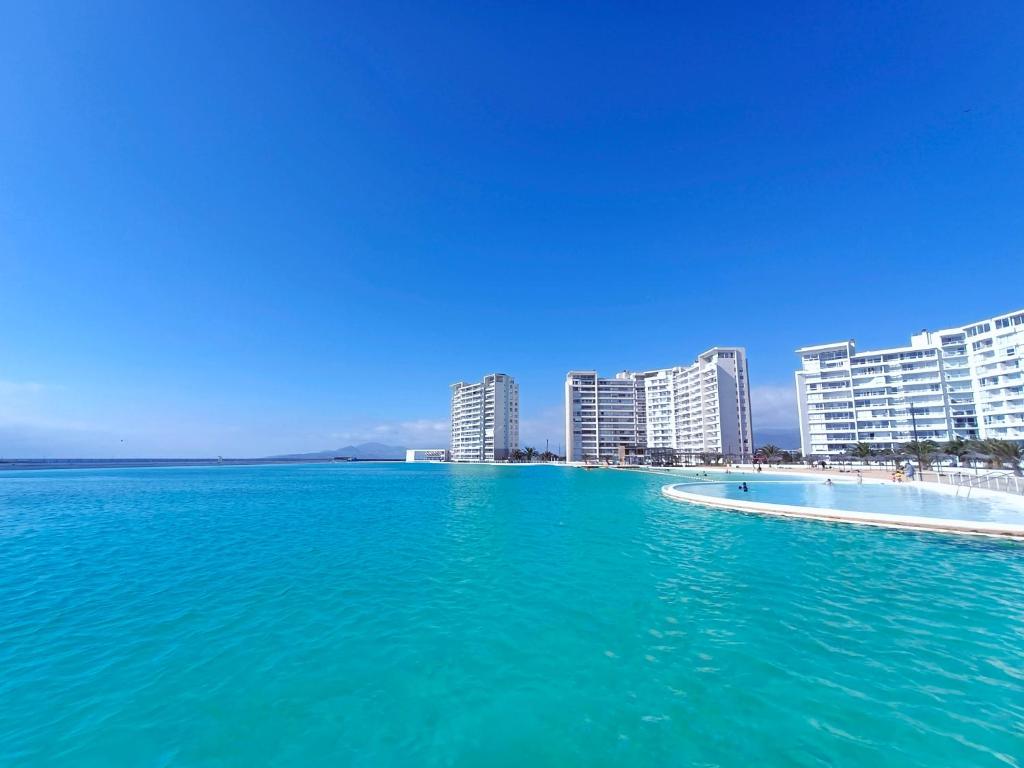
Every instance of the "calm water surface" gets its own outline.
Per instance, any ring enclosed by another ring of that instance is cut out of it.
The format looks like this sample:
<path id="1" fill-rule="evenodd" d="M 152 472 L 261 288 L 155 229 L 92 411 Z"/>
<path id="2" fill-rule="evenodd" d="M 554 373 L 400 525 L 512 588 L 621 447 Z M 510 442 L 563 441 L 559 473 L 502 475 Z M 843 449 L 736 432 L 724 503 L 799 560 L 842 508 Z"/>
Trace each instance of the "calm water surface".
<path id="1" fill-rule="evenodd" d="M 1024 499 L 1008 494 L 992 497 L 956 495 L 930 489 L 911 482 L 896 484 L 859 483 L 844 481 L 828 485 L 818 479 L 808 481 L 788 479 L 780 481 L 748 480 L 746 492 L 739 488 L 738 481 L 689 483 L 678 486 L 680 491 L 717 498 L 778 504 L 804 506 L 860 512 L 978 521 L 1024 524 Z"/>
<path id="2" fill-rule="evenodd" d="M 14 766 L 549 766 L 1017 766 L 1024 760 L 1024 548 L 1019 544 L 761 517 L 685 505 L 660 497 L 664 476 L 542 467 L 461 467 L 430 465 L 311 465 L 4 473 L 0 484 L 0 764 Z"/>

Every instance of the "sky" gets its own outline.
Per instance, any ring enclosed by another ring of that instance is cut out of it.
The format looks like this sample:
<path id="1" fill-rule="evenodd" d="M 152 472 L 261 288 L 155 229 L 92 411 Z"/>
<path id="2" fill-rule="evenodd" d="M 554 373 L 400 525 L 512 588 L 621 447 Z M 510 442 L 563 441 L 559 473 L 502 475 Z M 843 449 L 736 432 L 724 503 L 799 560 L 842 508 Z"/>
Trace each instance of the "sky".
<path id="1" fill-rule="evenodd" d="M 798 346 L 854 337 L 862 347 L 904 344 L 913 331 L 962 324 L 1024 306 L 1024 5 L 1018 2 L 876 3 L 358 3 L 21 3 L 0 1 L 0 456 L 250 456 L 327 449 L 364 441 L 431 447 L 447 444 L 448 384 L 501 370 L 520 381 L 523 443 L 561 444 L 563 381 L 568 369 L 623 370 L 686 364 L 714 344 L 748 348 L 755 429 L 795 427 L 793 376 Z"/>

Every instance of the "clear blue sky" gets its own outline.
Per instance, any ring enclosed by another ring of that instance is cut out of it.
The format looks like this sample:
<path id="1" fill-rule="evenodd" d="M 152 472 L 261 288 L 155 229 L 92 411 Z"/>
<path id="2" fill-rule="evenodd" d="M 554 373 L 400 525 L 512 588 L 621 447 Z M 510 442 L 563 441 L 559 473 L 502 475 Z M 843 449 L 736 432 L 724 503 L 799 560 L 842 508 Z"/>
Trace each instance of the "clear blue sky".
<path id="1" fill-rule="evenodd" d="M 444 442 L 449 383 L 501 369 L 520 379 L 524 442 L 559 441 L 563 374 L 572 367 L 614 370 L 681 364 L 715 343 L 747 346 L 755 394 L 755 426 L 789 426 L 794 347 L 853 336 L 864 346 L 901 343 L 917 329 L 961 323 L 1024 305 L 1024 5 L 1018 2 L 954 3 L 577 4 L 379 3 L 2 3 L 0 32 L 0 455 L 251 455 L 328 448 L 363 440 L 425 445 Z"/>

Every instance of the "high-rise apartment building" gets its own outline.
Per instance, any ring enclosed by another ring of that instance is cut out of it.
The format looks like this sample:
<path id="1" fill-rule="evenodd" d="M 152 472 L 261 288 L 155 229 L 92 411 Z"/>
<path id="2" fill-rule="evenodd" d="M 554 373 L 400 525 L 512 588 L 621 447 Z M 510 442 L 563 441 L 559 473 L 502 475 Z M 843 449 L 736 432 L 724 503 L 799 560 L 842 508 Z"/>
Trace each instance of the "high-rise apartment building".
<path id="1" fill-rule="evenodd" d="M 456 462 L 481 461 L 505 461 L 519 445 L 519 394 L 518 385 L 510 375 L 495 372 L 484 377 L 482 381 L 475 383 L 459 382 L 451 385 L 451 434 L 450 459 Z"/>
<path id="2" fill-rule="evenodd" d="M 802 366 L 795 374 L 802 447 L 804 455 L 839 455 L 853 443 L 865 442 L 877 450 L 894 449 L 912 440 L 989 439 L 1024 440 L 1024 370 L 1019 359 L 1024 355 L 1024 310 L 958 327 L 914 334 L 908 346 L 858 352 L 853 340 L 799 348 Z"/>
<path id="3" fill-rule="evenodd" d="M 748 372 L 745 349 L 737 347 L 717 347 L 702 353 L 692 365 L 637 372 L 624 371 L 611 378 L 599 377 L 595 371 L 569 371 L 565 386 L 566 436 L 566 457 L 568 461 L 599 460 L 617 461 L 624 448 L 640 454 L 647 449 L 671 449 L 685 453 L 712 453 L 749 456 L 753 448 Z"/>
<path id="4" fill-rule="evenodd" d="M 595 371 L 569 371 L 565 385 L 566 461 L 599 460 L 618 461 L 620 447 L 633 448 L 644 445 L 640 437 L 641 410 L 640 404 L 643 400 L 643 385 L 642 374 L 623 372 L 611 378 L 599 377 Z"/>

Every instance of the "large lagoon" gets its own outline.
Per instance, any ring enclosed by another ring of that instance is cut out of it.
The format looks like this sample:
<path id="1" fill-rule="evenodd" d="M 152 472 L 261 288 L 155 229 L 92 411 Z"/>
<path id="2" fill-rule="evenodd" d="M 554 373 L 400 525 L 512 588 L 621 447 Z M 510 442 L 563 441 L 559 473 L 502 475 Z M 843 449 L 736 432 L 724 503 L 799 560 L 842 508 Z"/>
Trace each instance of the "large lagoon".
<path id="1" fill-rule="evenodd" d="M 384 464 L 315 464 L 292 466 L 16 471 L 0 475 L 0 766 L 863 766 L 1020 766 L 1024 747 L 1024 543 L 880 529 L 742 514 L 668 500 L 660 494 L 665 475 L 560 468 Z"/>

